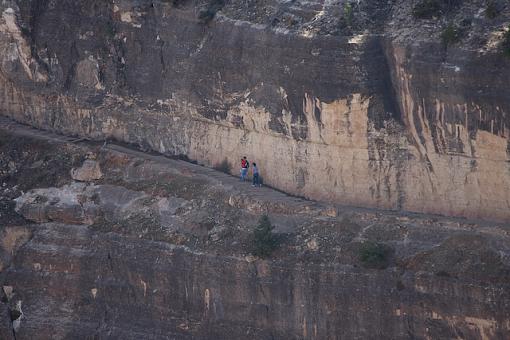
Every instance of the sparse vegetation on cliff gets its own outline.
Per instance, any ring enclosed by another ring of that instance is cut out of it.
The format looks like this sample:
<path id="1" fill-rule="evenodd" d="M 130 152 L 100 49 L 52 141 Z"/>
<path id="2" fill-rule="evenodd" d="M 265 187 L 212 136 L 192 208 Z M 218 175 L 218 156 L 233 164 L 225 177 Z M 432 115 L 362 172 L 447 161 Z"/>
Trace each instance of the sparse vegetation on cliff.
<path id="1" fill-rule="evenodd" d="M 429 19 L 440 16 L 445 13 L 447 13 L 455 8 L 461 4 L 463 0 L 422 0 L 416 4 L 413 8 L 413 17 L 420 19 Z"/>
<path id="2" fill-rule="evenodd" d="M 443 44 L 447 47 L 452 45 L 460 41 L 460 37 L 461 37 L 460 31 L 458 27 L 452 23 L 451 23 L 442 31 L 441 36 L 441 40 Z"/>
<path id="3" fill-rule="evenodd" d="M 492 19 L 496 18 L 499 15 L 500 11 L 499 7 L 497 2 L 493 0 L 488 0 L 486 4 L 485 15 L 487 18 Z"/>
<path id="4" fill-rule="evenodd" d="M 198 13 L 198 20 L 203 24 L 208 24 L 215 17 L 217 12 L 221 10 L 225 4 L 225 0 L 211 0 L 207 6 L 207 7 L 202 10 Z"/>
<path id="5" fill-rule="evenodd" d="M 384 269 L 388 267 L 391 250 L 387 245 L 374 242 L 368 241 L 361 244 L 359 251 L 359 258 L 362 263 L 364 267 L 374 269 Z"/>
<path id="6" fill-rule="evenodd" d="M 279 243 L 278 238 L 274 235 L 273 231 L 273 227 L 267 215 L 262 215 L 260 219 L 258 224 L 253 233 L 252 250 L 252 254 L 259 257 L 264 258 L 269 257 L 274 250 L 278 247 Z"/>
<path id="7" fill-rule="evenodd" d="M 510 25 L 504 34 L 502 44 L 503 52 L 506 56 L 510 58 Z"/>
<path id="8" fill-rule="evenodd" d="M 175 7 L 179 7 L 185 4 L 187 0 L 164 0 L 164 2 L 169 2 Z"/>
<path id="9" fill-rule="evenodd" d="M 353 16 L 353 7 L 351 3 L 347 2 L 346 2 L 343 7 L 343 18 L 347 26 L 349 26 L 352 24 Z"/>
<path id="10" fill-rule="evenodd" d="M 439 16 L 441 13 L 441 8 L 440 4 L 438 0 L 423 0 L 414 6 L 413 11 L 413 16 L 416 18 L 424 19 L 428 19 Z"/>

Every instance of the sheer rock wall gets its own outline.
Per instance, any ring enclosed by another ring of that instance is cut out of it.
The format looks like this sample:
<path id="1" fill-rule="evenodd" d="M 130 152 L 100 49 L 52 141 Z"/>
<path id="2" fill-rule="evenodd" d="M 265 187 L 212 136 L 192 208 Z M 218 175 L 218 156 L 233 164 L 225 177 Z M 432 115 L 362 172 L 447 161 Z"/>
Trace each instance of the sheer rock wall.
<path id="1" fill-rule="evenodd" d="M 348 19 L 343 1 L 290 2 L 267 0 L 262 3 L 226 1 L 153 1 L 143 0 L 93 1 L 10 1 L 2 2 L 0 23 L 1 65 L 0 112 L 22 122 L 46 129 L 98 139 L 113 138 L 169 154 L 185 156 L 212 167 L 227 159 L 236 174 L 238 161 L 243 154 L 260 165 L 265 183 L 295 195 L 343 204 L 503 220 L 510 220 L 510 181 L 507 148 L 510 104 L 509 61 L 498 49 L 509 17 L 507 7 L 502 7 L 499 16 L 491 21 L 483 16 L 483 1 L 467 1 L 452 14 L 437 20 L 415 20 L 411 14 L 413 2 L 393 0 L 383 4 L 372 0 L 359 1 Z M 447 21 L 464 23 L 470 19 L 461 42 L 447 48 L 441 44 L 440 31 Z"/>

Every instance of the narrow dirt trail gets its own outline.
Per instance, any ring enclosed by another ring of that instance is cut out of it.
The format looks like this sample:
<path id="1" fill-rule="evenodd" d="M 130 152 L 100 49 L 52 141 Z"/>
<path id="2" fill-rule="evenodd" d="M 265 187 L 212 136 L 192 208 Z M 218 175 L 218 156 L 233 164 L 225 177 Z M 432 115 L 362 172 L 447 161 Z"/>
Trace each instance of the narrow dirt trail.
<path id="1" fill-rule="evenodd" d="M 488 227 L 499 226 L 505 223 L 491 221 L 451 217 L 439 215 L 387 210 L 368 208 L 336 205 L 325 202 L 319 202 L 293 196 L 267 186 L 257 187 L 251 187 L 251 181 L 241 182 L 238 177 L 224 173 L 208 167 L 177 159 L 173 159 L 157 153 L 137 150 L 134 146 L 124 145 L 109 140 L 103 144 L 102 148 L 138 158 L 163 164 L 194 177 L 205 177 L 227 187 L 231 187 L 233 192 L 241 193 L 255 201 L 271 206 L 282 205 L 293 211 L 333 217 L 346 212 L 371 213 L 418 219 L 431 219 L 448 224 L 458 222 L 464 224 L 472 224 L 481 227 Z M 58 143 L 90 144 L 99 142 L 88 139 L 62 135 L 48 131 L 36 129 L 30 126 L 22 124 L 4 116 L 0 116 L 0 129 L 16 135 L 42 139 Z"/>

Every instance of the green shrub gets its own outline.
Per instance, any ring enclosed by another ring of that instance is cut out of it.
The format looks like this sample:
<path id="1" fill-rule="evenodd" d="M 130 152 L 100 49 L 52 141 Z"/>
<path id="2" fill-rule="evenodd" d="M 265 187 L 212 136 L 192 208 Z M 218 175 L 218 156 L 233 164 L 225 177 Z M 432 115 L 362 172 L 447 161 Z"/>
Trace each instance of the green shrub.
<path id="1" fill-rule="evenodd" d="M 435 17 L 439 17 L 441 14 L 441 5 L 439 0 L 423 0 L 416 4 L 413 8 L 413 17 L 421 19 L 429 19 Z"/>
<path id="2" fill-rule="evenodd" d="M 114 37 L 116 33 L 116 29 L 113 21 L 109 20 L 106 23 L 106 31 L 110 37 Z"/>
<path id="3" fill-rule="evenodd" d="M 463 2 L 463 0 L 439 0 L 440 4 L 442 8 L 443 12 L 449 12 L 459 7 Z"/>
<path id="4" fill-rule="evenodd" d="M 161 0 L 161 2 L 169 4 L 173 6 L 174 7 L 181 7 L 189 0 Z"/>
<path id="5" fill-rule="evenodd" d="M 507 30 L 504 34 L 502 43 L 503 53 L 508 57 L 510 57 L 510 25 Z"/>
<path id="6" fill-rule="evenodd" d="M 420 19 L 428 19 L 441 16 L 443 14 L 448 13 L 457 8 L 462 4 L 463 0 L 422 0 L 413 7 L 413 17 Z"/>
<path id="7" fill-rule="evenodd" d="M 217 12 L 210 9 L 203 9 L 205 10 L 201 10 L 198 15 L 198 19 L 200 23 L 205 24 L 209 23 L 215 17 L 216 13 Z"/>
<path id="8" fill-rule="evenodd" d="M 351 3 L 347 2 L 346 2 L 343 7 L 343 18 L 348 27 L 349 26 L 352 24 L 353 16 L 353 7 Z"/>
<path id="9" fill-rule="evenodd" d="M 209 0 L 209 2 L 206 8 L 201 10 L 198 14 L 198 19 L 200 23 L 204 24 L 208 24 L 215 17 L 217 12 L 221 10 L 224 6 L 225 4 L 225 0 Z"/>
<path id="10" fill-rule="evenodd" d="M 461 35 L 459 28 L 452 23 L 451 23 L 442 31 L 441 36 L 442 43 L 447 47 L 452 45 L 460 41 Z"/>
<path id="11" fill-rule="evenodd" d="M 365 241 L 367 242 L 362 243 L 359 251 L 359 258 L 365 268 L 382 269 L 388 267 L 391 253 L 391 249 L 387 246 L 382 244 L 369 241 Z"/>
<path id="12" fill-rule="evenodd" d="M 272 226 L 268 216 L 263 214 L 260 219 L 258 224 L 253 233 L 252 248 L 252 254 L 259 257 L 264 258 L 269 257 L 274 250 L 279 246 L 279 241 L 275 234 L 272 232 L 274 227 Z"/>
<path id="13" fill-rule="evenodd" d="M 223 172 L 227 174 L 230 174 L 232 169 L 231 165 L 226 158 L 223 161 L 215 165 L 214 168 L 215 170 Z"/>
<path id="14" fill-rule="evenodd" d="M 498 4 L 493 0 L 488 0 L 486 6 L 485 12 L 485 16 L 490 19 L 494 19 L 495 18 L 499 15 L 500 10 Z"/>

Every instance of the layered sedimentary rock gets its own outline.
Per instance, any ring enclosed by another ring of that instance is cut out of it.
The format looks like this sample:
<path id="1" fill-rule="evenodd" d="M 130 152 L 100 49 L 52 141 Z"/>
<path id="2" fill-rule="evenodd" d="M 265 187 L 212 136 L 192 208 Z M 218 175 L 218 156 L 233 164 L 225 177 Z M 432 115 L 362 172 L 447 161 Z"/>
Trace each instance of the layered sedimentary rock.
<path id="1" fill-rule="evenodd" d="M 200 166 L 115 148 L 82 143 L 78 146 L 8 135 L 0 129 L 0 198 L 15 196 L 14 206 L 0 208 L 0 296 L 0 335 L 6 339 L 120 338 L 125 339 L 352 339 L 508 339 L 510 335 L 510 229 L 503 223 L 470 223 L 462 220 L 422 216 L 407 216 L 363 210 L 331 210 L 330 206 L 291 197 L 267 188 L 254 188 L 231 177 Z M 281 244 L 269 258 L 263 259 L 251 256 L 251 234 L 262 212 L 268 213 Z M 360 256 L 361 245 L 374 242 L 388 248 L 384 262 L 375 267 Z M 76 182 L 70 177 L 78 169 L 88 168 L 93 158 L 102 178 Z M 34 179 L 34 172 L 46 181 Z"/>
<path id="2" fill-rule="evenodd" d="M 440 19 L 418 20 L 412 17 L 413 1 L 359 1 L 347 7 L 343 1 L 290 2 L 273 0 L 262 3 L 227 1 L 58 1 L 3 1 L 0 27 L 2 92 L 0 96 L 1 113 L 38 127 L 98 139 L 113 138 L 172 155 L 183 155 L 212 167 L 227 160 L 236 174 L 238 159 L 244 155 L 260 164 L 266 184 L 300 196 L 345 204 L 505 220 L 509 220 L 510 181 L 507 149 L 510 88 L 504 84 L 509 77 L 510 60 L 499 51 L 510 8 L 503 3 L 495 20 L 484 17 L 483 4 L 469 0 Z M 459 44 L 444 47 L 439 34 L 449 21 L 462 25 L 463 35 Z"/>
<path id="3" fill-rule="evenodd" d="M 144 338 L 161 339 L 342 339 L 366 338 L 399 339 L 421 338 L 508 339 L 508 295 L 503 295 L 501 288 L 459 283 L 450 278 L 424 274 L 417 276 L 407 275 L 403 277 L 396 271 L 368 273 L 340 265 L 323 266 L 300 264 L 290 267 L 285 262 L 251 263 L 242 258 L 209 255 L 166 244 L 137 239 L 129 239 L 113 234 L 99 235 L 82 226 L 63 226 L 56 223 L 39 226 L 34 237 L 19 253 L 7 282 L 16 288 L 16 299 L 22 300 L 25 316 L 17 334 L 19 339 L 42 338 L 79 338 L 90 336 L 130 339 Z M 46 278 L 43 284 L 37 277 Z M 451 305 L 452 300 L 463 301 Z"/>
<path id="4" fill-rule="evenodd" d="M 340 208 L 337 203 L 509 221 L 510 217 L 508 130 L 510 61 L 500 50 L 509 21 L 509 5 L 498 1 L 498 14 L 490 20 L 485 14 L 485 1 L 465 1 L 434 19 L 415 19 L 411 13 L 416 1 L 292 1 L 6 0 L 0 6 L 0 113 L 39 128 L 102 141 L 73 145 L 9 135 L 4 128 L 0 134 L 0 339 L 60 338 L 291 339 L 510 339 L 510 233 L 505 223 L 472 222 L 428 216 L 404 215 Z M 197 165 L 147 155 L 101 143 L 105 139 L 114 139 L 236 173 L 237 160 L 244 155 L 259 164 L 265 183 L 293 194 L 330 202 L 326 204 L 302 200 L 265 188 L 251 188 L 228 176 Z M 263 213 L 268 214 L 281 245 L 268 260 L 252 257 L 252 231 Z M 383 248 L 383 263 L 373 266 L 364 259 L 366 243 Z M 441 34 L 450 22 L 459 28 L 458 42 L 444 45 Z"/>

